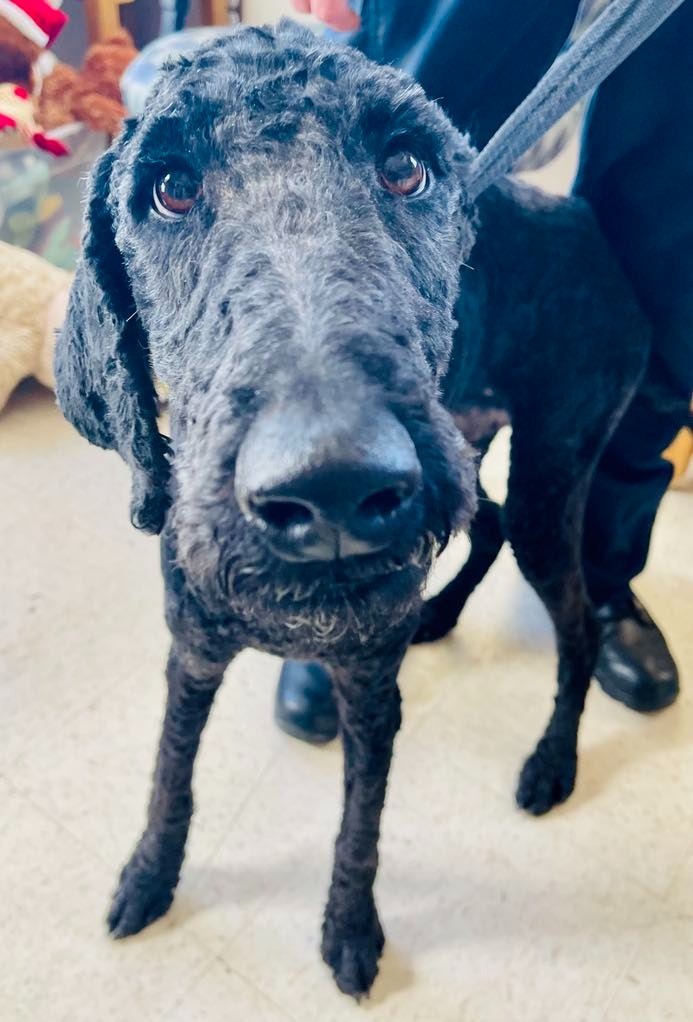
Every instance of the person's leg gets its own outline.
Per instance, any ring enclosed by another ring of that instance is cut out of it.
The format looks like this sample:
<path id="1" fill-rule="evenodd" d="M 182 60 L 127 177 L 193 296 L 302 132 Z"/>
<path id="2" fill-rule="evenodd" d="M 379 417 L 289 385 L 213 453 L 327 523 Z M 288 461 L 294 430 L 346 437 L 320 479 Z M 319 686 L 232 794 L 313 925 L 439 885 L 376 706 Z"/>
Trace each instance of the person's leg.
<path id="1" fill-rule="evenodd" d="M 487 141 L 548 68 L 567 39 L 579 8 L 579 0 L 534 0 L 520 5 L 516 0 L 396 0 L 366 0 L 361 6 L 362 29 L 345 39 L 372 59 L 401 66 L 419 80 L 429 96 L 437 99 L 460 129 L 467 131 L 478 148 Z M 320 744 L 337 735 L 337 716 L 330 677 L 322 666 L 288 661 L 283 665 L 275 702 L 275 719 L 280 727 L 293 736 Z"/>
<path id="2" fill-rule="evenodd" d="M 604 689 L 635 709 L 654 710 L 669 704 L 678 692 L 677 672 L 661 633 L 630 593 L 630 582 L 644 568 L 657 509 L 671 477 L 671 468 L 660 456 L 686 420 L 693 382 L 693 90 L 690 85 L 688 41 L 693 37 L 693 0 L 689 0 L 600 87 L 591 105 L 586 126 L 576 191 L 590 201 L 608 238 L 619 258 L 653 327 L 653 352 L 645 378 L 597 467 L 587 507 L 583 551 L 588 589 L 603 621 L 603 641 L 596 674 Z"/>
<path id="3" fill-rule="evenodd" d="M 664 403 L 654 384 L 662 369 L 653 358 L 646 377 L 618 427 L 600 462 L 593 481 L 586 515 L 583 553 L 585 566 L 588 572 L 590 597 L 597 606 L 625 597 L 629 591 L 630 581 L 643 570 L 647 557 L 652 527 L 659 504 L 672 476 L 672 465 L 660 456 L 685 420 L 686 402 Z"/>

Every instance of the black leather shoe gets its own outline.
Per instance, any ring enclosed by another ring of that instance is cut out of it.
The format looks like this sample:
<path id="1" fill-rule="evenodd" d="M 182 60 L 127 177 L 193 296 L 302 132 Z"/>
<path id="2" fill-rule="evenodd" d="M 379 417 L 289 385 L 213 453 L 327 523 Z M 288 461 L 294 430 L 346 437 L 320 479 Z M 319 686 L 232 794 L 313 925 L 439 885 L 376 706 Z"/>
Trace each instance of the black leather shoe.
<path id="1" fill-rule="evenodd" d="M 678 670 L 661 632 L 637 598 L 631 592 L 625 598 L 597 607 L 596 611 L 601 629 L 601 639 L 595 674 L 604 692 L 637 712 L 653 712 L 669 706 L 677 697 L 679 690 Z"/>
<path id="2" fill-rule="evenodd" d="M 324 744 L 334 739 L 338 732 L 338 719 L 330 675 L 319 663 L 286 660 L 283 664 L 281 671 L 275 699 L 275 720 L 283 731 L 296 738 L 314 744 Z"/>

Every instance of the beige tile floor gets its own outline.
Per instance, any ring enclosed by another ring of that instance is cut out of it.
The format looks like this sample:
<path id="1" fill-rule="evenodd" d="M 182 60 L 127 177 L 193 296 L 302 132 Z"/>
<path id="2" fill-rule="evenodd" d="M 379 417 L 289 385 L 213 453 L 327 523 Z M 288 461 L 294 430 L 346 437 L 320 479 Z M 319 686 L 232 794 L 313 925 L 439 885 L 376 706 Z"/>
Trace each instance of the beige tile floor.
<path id="1" fill-rule="evenodd" d="M 25 385 L 0 419 L 2 621 L 0 634 L 0 1017 L 11 1022 L 198 1022 L 329 1022 L 360 1017 L 414 1022 L 689 1022 L 693 1000 L 693 613 L 693 493 L 670 493 L 665 501 L 648 570 L 638 588 L 663 621 L 689 683 L 679 704 L 657 718 L 640 718 L 592 690 L 584 720 L 578 788 L 569 804 L 542 821 L 526 818 L 512 804 L 516 770 L 544 723 L 552 694 L 553 644 L 546 616 L 506 552 L 472 600 L 454 637 L 436 646 L 412 651 L 404 668 L 405 725 L 398 744 L 385 820 L 378 897 L 388 936 L 387 950 L 371 1001 L 360 1009 L 337 992 L 317 953 L 318 931 L 339 807 L 340 751 L 310 749 L 278 733 L 270 720 L 277 661 L 248 652 L 232 667 L 205 738 L 196 779 L 198 808 L 180 893 L 168 917 L 137 938 L 115 944 L 104 935 L 103 917 L 114 878 L 140 828 L 163 697 L 162 668 L 166 647 L 155 543 L 127 525 L 127 477 L 117 457 L 89 447 L 61 420 L 47 391 Z M 492 492 L 502 492 L 507 440 L 500 437 L 485 474 Z M 464 539 L 446 554 L 439 579 L 464 557 Z"/>

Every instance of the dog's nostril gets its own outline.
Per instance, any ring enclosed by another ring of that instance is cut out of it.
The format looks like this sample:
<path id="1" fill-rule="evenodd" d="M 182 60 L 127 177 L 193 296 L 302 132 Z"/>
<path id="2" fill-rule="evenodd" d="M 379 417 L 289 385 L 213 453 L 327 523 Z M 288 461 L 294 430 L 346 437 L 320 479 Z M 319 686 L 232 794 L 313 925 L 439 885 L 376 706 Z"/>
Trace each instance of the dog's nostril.
<path id="1" fill-rule="evenodd" d="M 398 487 L 388 487 L 370 495 L 359 504 L 358 509 L 359 516 L 370 519 L 378 517 L 386 518 L 400 508 L 406 496 Z"/>
<path id="2" fill-rule="evenodd" d="M 293 501 L 276 499 L 278 500 L 254 501 L 253 512 L 268 525 L 276 530 L 283 531 L 287 530 L 294 526 L 310 524 L 314 517 L 311 511 L 306 505 Z"/>

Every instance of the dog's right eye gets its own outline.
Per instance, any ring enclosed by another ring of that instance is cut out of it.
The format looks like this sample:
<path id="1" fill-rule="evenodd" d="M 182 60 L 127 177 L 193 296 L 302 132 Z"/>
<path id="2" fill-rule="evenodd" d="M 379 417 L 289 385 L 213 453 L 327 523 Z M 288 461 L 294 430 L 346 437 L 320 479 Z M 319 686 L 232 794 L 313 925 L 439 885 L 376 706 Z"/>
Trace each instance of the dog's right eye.
<path id="1" fill-rule="evenodd" d="M 428 174 L 425 164 L 413 153 L 405 149 L 393 148 L 386 156 L 379 171 L 379 179 L 384 188 L 395 195 L 410 198 L 418 196 L 425 192 L 429 181 Z"/>
<path id="2" fill-rule="evenodd" d="M 152 205 L 156 213 L 164 219 L 175 220 L 182 218 L 191 210 L 201 191 L 199 181 L 191 172 L 183 169 L 169 171 L 158 176 L 154 183 L 152 195 Z"/>

